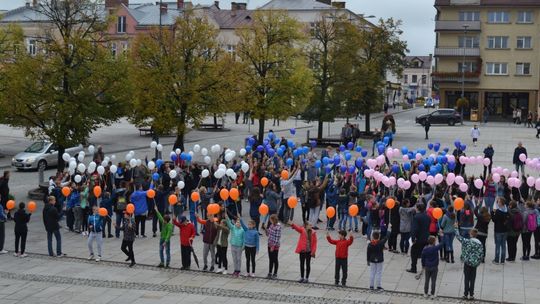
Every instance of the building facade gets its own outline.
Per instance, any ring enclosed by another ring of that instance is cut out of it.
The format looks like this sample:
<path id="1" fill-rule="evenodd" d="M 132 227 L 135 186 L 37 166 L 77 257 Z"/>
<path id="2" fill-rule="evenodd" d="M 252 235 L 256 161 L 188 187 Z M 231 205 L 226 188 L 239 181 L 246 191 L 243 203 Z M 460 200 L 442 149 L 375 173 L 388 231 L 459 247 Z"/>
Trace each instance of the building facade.
<path id="1" fill-rule="evenodd" d="M 515 109 L 521 110 L 523 118 L 530 112 L 537 113 L 538 109 L 540 78 L 540 1 L 534 0 L 434 0 L 437 11 L 435 31 L 436 32 L 435 65 L 433 75 L 434 89 L 439 91 L 442 107 L 456 107 L 458 99 L 463 96 L 469 101 L 465 109 L 464 118 L 468 118 L 477 110 L 479 119 L 486 113 L 491 119 L 502 120 L 512 119 L 512 114 Z"/>
<path id="2" fill-rule="evenodd" d="M 405 65 L 402 76 L 400 79 L 401 85 L 401 93 L 405 102 L 413 103 L 418 98 L 422 97 L 426 99 L 433 96 L 431 94 L 432 82 L 431 78 L 432 68 L 432 54 L 428 56 L 406 56 L 405 61 Z"/>

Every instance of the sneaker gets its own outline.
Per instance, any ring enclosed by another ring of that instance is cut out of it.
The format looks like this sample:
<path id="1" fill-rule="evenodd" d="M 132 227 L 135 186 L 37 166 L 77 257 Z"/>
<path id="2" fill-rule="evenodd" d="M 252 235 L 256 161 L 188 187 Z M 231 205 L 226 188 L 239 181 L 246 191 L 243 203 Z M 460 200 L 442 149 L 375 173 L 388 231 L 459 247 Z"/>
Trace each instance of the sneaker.
<path id="1" fill-rule="evenodd" d="M 90 254 L 90 257 L 89 255 L 88 260 L 90 260 L 94 259 L 94 254 Z"/>
<path id="2" fill-rule="evenodd" d="M 491 262 L 495 265 L 499 265 L 500 263 L 498 261 L 494 260 Z"/>
<path id="3" fill-rule="evenodd" d="M 207 271 L 208 270 L 208 266 L 206 265 L 204 266 L 202 271 Z"/>
<path id="4" fill-rule="evenodd" d="M 211 266 L 209 270 L 209 272 L 214 272 L 215 270 L 214 266 Z"/>
<path id="5" fill-rule="evenodd" d="M 29 256 L 25 253 L 24 253 L 20 255 L 19 256 L 19 257 L 24 258 L 28 257 Z"/>
<path id="6" fill-rule="evenodd" d="M 266 277 L 266 279 L 272 279 L 272 274 L 268 273 Z"/>
<path id="7" fill-rule="evenodd" d="M 255 274 L 253 273 L 252 273 L 248 275 L 250 276 L 248 277 L 255 278 Z"/>
<path id="8" fill-rule="evenodd" d="M 136 263 L 132 261 L 129 266 L 130 268 L 134 266 Z"/>
<path id="9" fill-rule="evenodd" d="M 423 298 L 428 298 L 430 296 L 427 294 L 422 295 L 425 297 Z"/>
<path id="10" fill-rule="evenodd" d="M 432 294 L 434 295 L 431 295 L 431 300 L 435 300 L 436 299 L 436 295 Z"/>
<path id="11" fill-rule="evenodd" d="M 153 233 L 153 237 L 155 238 L 156 237 L 156 233 Z"/>
<path id="12" fill-rule="evenodd" d="M 108 234 L 107 238 L 108 237 L 109 238 L 113 238 L 114 236 L 112 234 Z"/>
<path id="13" fill-rule="evenodd" d="M 469 300 L 472 301 L 476 300 L 475 299 L 474 296 L 470 295 L 472 296 L 469 296 Z"/>
<path id="14" fill-rule="evenodd" d="M 161 262 L 158 266 L 159 268 L 163 268 L 164 266 L 163 262 L 162 264 Z"/>
<path id="15" fill-rule="evenodd" d="M 374 290 L 374 287 L 372 286 L 368 287 L 371 289 L 369 290 Z"/>
<path id="16" fill-rule="evenodd" d="M 306 279 L 302 278 L 298 280 L 298 283 L 303 283 L 306 281 L 304 280 Z"/>
<path id="17" fill-rule="evenodd" d="M 377 286 L 377 291 L 380 291 L 381 292 L 385 290 L 383 288 L 379 286 L 378 288 Z"/>
<path id="18" fill-rule="evenodd" d="M 251 272 L 250 274 L 249 272 L 245 274 L 245 277 L 251 277 Z"/>
<path id="19" fill-rule="evenodd" d="M 540 259 L 540 255 L 534 255 L 530 257 L 532 258 L 530 259 Z"/>
<path id="20" fill-rule="evenodd" d="M 274 280 L 278 278 L 277 275 L 278 274 L 273 274 L 272 276 L 272 280 L 273 278 Z"/>
<path id="21" fill-rule="evenodd" d="M 529 257 L 528 256 L 524 256 L 520 258 L 520 260 L 525 261 L 529 261 Z"/>
<path id="22" fill-rule="evenodd" d="M 19 254 L 17 253 L 12 254 L 16 257 L 19 257 Z"/>
<path id="23" fill-rule="evenodd" d="M 223 270 L 222 273 L 222 274 L 227 275 L 227 270 Z"/>
<path id="24" fill-rule="evenodd" d="M 309 279 L 307 277 L 305 280 L 304 278 L 304 283 L 309 283 Z"/>
<path id="25" fill-rule="evenodd" d="M 68 255 L 64 253 L 60 253 L 62 254 L 57 254 L 56 257 L 59 258 L 65 257 Z"/>
<path id="26" fill-rule="evenodd" d="M 102 256 L 98 255 L 95 260 L 96 262 L 100 262 L 101 258 L 101 257 Z"/>
<path id="27" fill-rule="evenodd" d="M 169 268 L 169 264 L 167 262 L 164 267 L 164 268 L 168 269 L 166 268 Z"/>
<path id="28" fill-rule="evenodd" d="M 465 296 L 462 296 L 463 301 L 464 300 L 468 300 L 469 299 L 467 295 L 463 295 Z"/>
<path id="29" fill-rule="evenodd" d="M 418 272 L 416 270 L 410 269 L 405 270 L 410 273 L 416 274 Z"/>
<path id="30" fill-rule="evenodd" d="M 335 282 L 335 286 L 339 286 L 339 282 Z"/>
<path id="31" fill-rule="evenodd" d="M 1 249 L 0 254 L 6 254 L 9 252 L 6 250 L 2 250 Z"/>
<path id="32" fill-rule="evenodd" d="M 147 236 L 146 235 L 142 235 L 142 238 L 146 238 Z"/>
<path id="33" fill-rule="evenodd" d="M 223 270 L 224 269 L 218 268 L 215 270 L 215 273 L 221 273 Z"/>

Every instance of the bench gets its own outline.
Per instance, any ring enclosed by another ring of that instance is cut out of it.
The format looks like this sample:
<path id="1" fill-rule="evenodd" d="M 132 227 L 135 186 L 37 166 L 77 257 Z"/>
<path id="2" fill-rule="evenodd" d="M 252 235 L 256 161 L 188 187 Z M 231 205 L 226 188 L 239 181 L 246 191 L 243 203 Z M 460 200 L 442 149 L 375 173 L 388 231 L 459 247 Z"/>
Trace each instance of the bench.
<path id="1" fill-rule="evenodd" d="M 154 132 L 153 132 L 152 128 L 148 127 L 142 127 L 138 129 L 140 133 L 140 136 L 153 135 Z"/>
<path id="2" fill-rule="evenodd" d="M 335 147 L 339 146 L 343 143 L 342 139 L 338 138 L 323 138 L 319 139 L 315 138 L 309 138 L 309 142 L 315 141 L 317 144 L 317 146 L 335 146 Z"/>
<path id="3" fill-rule="evenodd" d="M 200 129 L 217 129 L 221 130 L 224 129 L 224 124 L 219 124 L 219 123 L 217 124 L 199 124 L 198 127 Z"/>

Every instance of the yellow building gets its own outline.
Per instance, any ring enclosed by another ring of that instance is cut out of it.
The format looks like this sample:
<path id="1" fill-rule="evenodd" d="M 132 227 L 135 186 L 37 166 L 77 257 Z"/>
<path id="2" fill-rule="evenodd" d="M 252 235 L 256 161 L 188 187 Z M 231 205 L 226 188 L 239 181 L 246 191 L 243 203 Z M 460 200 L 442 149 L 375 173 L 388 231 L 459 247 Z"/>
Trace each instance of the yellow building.
<path id="1" fill-rule="evenodd" d="M 487 113 L 490 120 L 511 120 L 515 109 L 520 109 L 522 120 L 531 112 L 536 116 L 538 109 L 540 77 L 540 1 L 536 0 L 434 0 L 437 11 L 435 30 L 436 34 L 435 65 L 433 76 L 434 89 L 439 92 L 442 107 L 454 108 L 458 99 L 463 95 L 470 101 L 463 118 L 468 119 L 476 110 L 480 119 Z"/>

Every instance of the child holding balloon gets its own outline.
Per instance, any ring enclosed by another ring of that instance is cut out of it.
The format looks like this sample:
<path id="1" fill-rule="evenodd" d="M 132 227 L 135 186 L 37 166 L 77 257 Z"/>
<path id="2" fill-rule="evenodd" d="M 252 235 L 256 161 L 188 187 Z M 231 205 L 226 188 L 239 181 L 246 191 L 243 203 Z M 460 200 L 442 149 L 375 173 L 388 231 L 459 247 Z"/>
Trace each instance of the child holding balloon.
<path id="1" fill-rule="evenodd" d="M 102 249 L 103 241 L 102 234 L 103 222 L 102 217 L 99 213 L 98 215 L 99 209 L 96 205 L 92 208 L 93 214 L 88 217 L 88 234 L 89 234 L 87 243 L 90 254 L 88 259 L 90 260 L 95 258 L 95 261 L 98 262 L 101 260 L 102 254 Z M 96 258 L 94 255 L 93 245 L 94 241 L 96 241 L 98 254 Z"/>
<path id="2" fill-rule="evenodd" d="M 27 225 L 30 219 L 31 215 L 30 213 L 26 213 L 25 208 L 25 203 L 21 202 L 19 205 L 19 208 L 15 213 L 13 217 L 15 224 L 14 230 L 15 236 L 15 251 L 14 256 L 23 258 L 28 256 L 25 252 L 27 234 L 28 232 L 28 227 Z M 29 211 L 33 211 L 32 208 L 35 210 L 35 203 L 31 202 L 29 204 Z M 20 244 L 20 253 L 19 250 L 19 242 Z M 31 207 L 31 203 L 33 203 L 33 207 Z"/>

